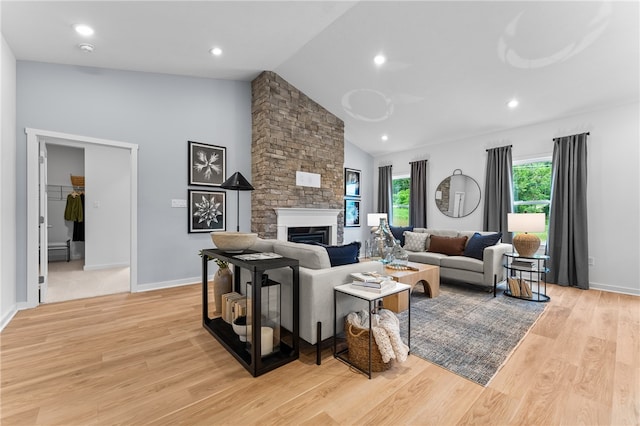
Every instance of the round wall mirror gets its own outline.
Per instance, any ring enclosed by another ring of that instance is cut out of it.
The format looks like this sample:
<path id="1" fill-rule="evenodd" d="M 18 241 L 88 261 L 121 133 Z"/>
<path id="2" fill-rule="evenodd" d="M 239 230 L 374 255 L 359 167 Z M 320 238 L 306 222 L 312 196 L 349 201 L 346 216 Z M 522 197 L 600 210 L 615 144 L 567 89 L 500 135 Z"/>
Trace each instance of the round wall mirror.
<path id="1" fill-rule="evenodd" d="M 447 216 L 456 218 L 468 216 L 477 208 L 480 202 L 481 191 L 477 182 L 469 176 L 462 174 L 461 169 L 456 169 L 451 176 L 444 179 L 438 186 L 435 193 L 435 199 L 436 205 L 441 212 Z"/>

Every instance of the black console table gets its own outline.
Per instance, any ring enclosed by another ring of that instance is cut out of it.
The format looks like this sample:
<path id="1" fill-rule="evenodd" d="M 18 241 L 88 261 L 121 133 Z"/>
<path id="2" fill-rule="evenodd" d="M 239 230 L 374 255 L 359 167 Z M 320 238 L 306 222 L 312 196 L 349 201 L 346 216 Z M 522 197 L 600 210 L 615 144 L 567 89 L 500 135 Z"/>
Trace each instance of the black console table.
<path id="1" fill-rule="evenodd" d="M 204 249 L 202 253 L 202 291 L 203 327 L 211 334 L 255 377 L 265 373 L 299 358 L 299 260 L 284 257 L 264 260 L 245 260 L 234 258 L 235 254 L 227 253 L 217 249 Z M 241 342 L 237 334 L 233 331 L 232 326 L 219 317 L 213 318 L 209 317 L 208 295 L 209 291 L 208 278 L 208 262 L 215 258 L 222 260 L 234 265 L 234 291 L 241 293 L 241 287 L 240 268 L 247 269 L 251 274 L 251 314 L 255 322 L 252 326 L 251 333 L 251 346 L 249 350 L 245 342 Z M 289 267 L 292 271 L 292 297 L 291 304 L 286 305 L 292 307 L 292 328 L 285 339 L 281 338 L 279 346 L 279 350 L 267 356 L 261 356 L 261 303 L 263 274 L 268 270 Z M 246 249 L 243 254 L 257 253 Z"/>

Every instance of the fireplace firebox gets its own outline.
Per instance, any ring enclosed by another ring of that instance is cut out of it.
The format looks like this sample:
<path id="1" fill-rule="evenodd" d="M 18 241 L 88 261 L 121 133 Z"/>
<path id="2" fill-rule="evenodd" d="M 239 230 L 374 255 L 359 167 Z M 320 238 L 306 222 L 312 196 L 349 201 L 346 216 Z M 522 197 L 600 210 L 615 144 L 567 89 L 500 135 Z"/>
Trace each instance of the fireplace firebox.
<path id="1" fill-rule="evenodd" d="M 330 230 L 328 226 L 323 226 L 321 227 L 291 227 L 287 228 L 287 240 L 294 242 L 315 242 L 325 244 L 329 244 L 329 232 Z"/>

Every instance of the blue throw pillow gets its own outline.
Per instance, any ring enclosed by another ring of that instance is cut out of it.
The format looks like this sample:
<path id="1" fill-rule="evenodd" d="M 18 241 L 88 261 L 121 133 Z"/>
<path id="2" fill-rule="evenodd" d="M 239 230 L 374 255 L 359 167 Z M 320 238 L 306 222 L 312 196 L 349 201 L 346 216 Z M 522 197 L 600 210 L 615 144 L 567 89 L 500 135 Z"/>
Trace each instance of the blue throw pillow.
<path id="1" fill-rule="evenodd" d="M 323 246 L 327 251 L 330 261 L 332 267 L 349 264 L 358 263 L 360 259 L 358 259 L 361 243 L 357 241 L 341 246 L 330 246 L 315 242 L 309 244 Z"/>
<path id="2" fill-rule="evenodd" d="M 414 227 L 412 226 L 404 227 L 400 227 L 390 226 L 390 229 L 395 239 L 400 241 L 400 245 L 403 246 L 405 245 L 405 241 L 404 232 L 407 231 L 413 231 Z"/>
<path id="3" fill-rule="evenodd" d="M 479 260 L 483 260 L 484 248 L 495 245 L 500 239 L 502 234 L 499 232 L 494 234 L 482 235 L 476 231 L 467 244 L 463 255 L 469 257 L 475 258 Z"/>

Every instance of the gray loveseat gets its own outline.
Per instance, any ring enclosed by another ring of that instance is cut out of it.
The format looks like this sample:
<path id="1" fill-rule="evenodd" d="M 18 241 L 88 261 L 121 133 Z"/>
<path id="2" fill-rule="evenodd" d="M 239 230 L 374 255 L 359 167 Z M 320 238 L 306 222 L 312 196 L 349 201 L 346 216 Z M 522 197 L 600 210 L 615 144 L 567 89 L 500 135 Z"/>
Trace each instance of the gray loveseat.
<path id="1" fill-rule="evenodd" d="M 409 261 L 440 266 L 440 277 L 493 288 L 495 282 L 504 281 L 505 273 L 503 266 L 503 254 L 512 251 L 512 245 L 499 242 L 483 249 L 482 260 L 473 257 L 461 255 L 450 255 L 428 251 L 431 247 L 431 236 L 454 238 L 467 237 L 463 247 L 466 249 L 475 231 L 442 230 L 423 228 L 414 228 L 413 231 L 404 231 L 405 248 L 409 254 Z M 409 241 L 411 236 L 407 232 L 422 234 L 427 234 L 421 250 L 414 245 L 412 250 L 407 249 L 407 244 L 421 240 Z M 484 236 L 496 233 L 476 231 Z"/>

